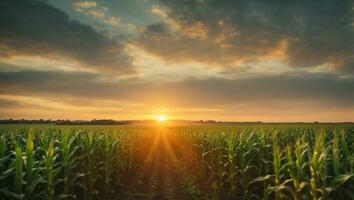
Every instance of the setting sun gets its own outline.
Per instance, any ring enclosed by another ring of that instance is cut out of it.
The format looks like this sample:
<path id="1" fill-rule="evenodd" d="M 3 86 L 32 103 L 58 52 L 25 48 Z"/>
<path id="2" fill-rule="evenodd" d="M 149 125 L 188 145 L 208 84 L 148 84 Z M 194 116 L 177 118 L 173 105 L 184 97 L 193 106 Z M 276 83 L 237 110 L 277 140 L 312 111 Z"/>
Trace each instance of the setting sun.
<path id="1" fill-rule="evenodd" d="M 160 115 L 157 117 L 157 121 L 161 122 L 165 122 L 166 120 L 166 116 L 162 115 Z"/>

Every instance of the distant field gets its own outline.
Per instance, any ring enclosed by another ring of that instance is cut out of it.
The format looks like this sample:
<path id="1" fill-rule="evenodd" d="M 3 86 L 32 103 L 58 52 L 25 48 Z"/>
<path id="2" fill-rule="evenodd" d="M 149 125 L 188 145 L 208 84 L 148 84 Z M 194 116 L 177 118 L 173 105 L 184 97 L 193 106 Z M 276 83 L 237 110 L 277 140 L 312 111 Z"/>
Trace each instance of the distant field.
<path id="1" fill-rule="evenodd" d="M 169 125 L 133 126 L 100 125 L 96 126 L 82 125 L 76 126 L 42 125 L 0 125 L 0 199 L 206 199 L 329 199 L 354 199 L 354 126 L 350 124 L 262 124 L 228 125 L 209 125 L 167 126 Z"/>

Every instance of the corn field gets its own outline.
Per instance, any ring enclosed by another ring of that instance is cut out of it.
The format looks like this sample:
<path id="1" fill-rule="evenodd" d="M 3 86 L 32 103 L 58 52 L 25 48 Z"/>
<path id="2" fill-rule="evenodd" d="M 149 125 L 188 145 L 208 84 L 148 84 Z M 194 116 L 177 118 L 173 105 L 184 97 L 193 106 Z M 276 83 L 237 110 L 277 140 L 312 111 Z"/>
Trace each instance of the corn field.
<path id="1" fill-rule="evenodd" d="M 158 127 L 148 126 L 92 126 L 4 125 L 0 126 L 0 199 L 118 199 L 277 199 L 311 199 L 315 200 L 326 199 L 354 199 L 354 127 L 340 124 L 326 125 L 319 124 L 293 125 L 239 125 L 235 126 L 207 125 Z"/>

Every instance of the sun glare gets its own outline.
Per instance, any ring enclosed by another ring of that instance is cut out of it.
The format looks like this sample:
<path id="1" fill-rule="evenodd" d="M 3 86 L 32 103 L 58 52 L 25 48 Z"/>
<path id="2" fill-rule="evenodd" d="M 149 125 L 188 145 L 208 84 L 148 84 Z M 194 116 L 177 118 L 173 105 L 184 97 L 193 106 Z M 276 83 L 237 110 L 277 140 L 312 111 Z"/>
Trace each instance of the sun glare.
<path id="1" fill-rule="evenodd" d="M 165 122 L 166 120 L 166 116 L 162 115 L 160 115 L 157 117 L 157 121 L 161 122 Z"/>

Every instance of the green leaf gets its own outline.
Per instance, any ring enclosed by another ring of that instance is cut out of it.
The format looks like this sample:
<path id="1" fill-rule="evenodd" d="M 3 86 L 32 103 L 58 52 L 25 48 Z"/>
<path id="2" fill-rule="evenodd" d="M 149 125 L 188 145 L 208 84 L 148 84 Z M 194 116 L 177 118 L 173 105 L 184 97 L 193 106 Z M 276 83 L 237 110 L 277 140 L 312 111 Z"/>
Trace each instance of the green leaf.
<path id="1" fill-rule="evenodd" d="M 23 174 L 23 165 L 22 156 L 22 152 L 20 147 L 16 147 L 15 152 L 16 150 L 15 167 L 15 188 L 17 193 L 22 193 Z"/>
<path id="2" fill-rule="evenodd" d="M 8 188 L 1 188 L 0 191 L 0 193 L 4 194 L 6 196 L 11 197 L 15 199 L 21 200 L 24 199 L 25 195 L 23 194 L 18 194 L 9 190 Z"/>
<path id="3" fill-rule="evenodd" d="M 274 175 L 265 175 L 267 176 L 262 176 L 257 178 L 250 182 L 250 184 L 251 184 L 255 182 L 261 182 L 266 181 L 274 177 Z"/>
<path id="4" fill-rule="evenodd" d="M 31 184 L 26 188 L 27 192 L 32 193 L 36 186 L 43 181 L 43 178 L 41 177 L 36 178 L 38 179 L 33 180 Z"/>
<path id="5" fill-rule="evenodd" d="M 329 185 L 331 186 L 329 187 L 336 188 L 341 185 L 348 181 L 349 180 L 354 176 L 354 174 L 341 174 L 343 175 L 339 175 L 334 178 L 330 183 Z"/>

